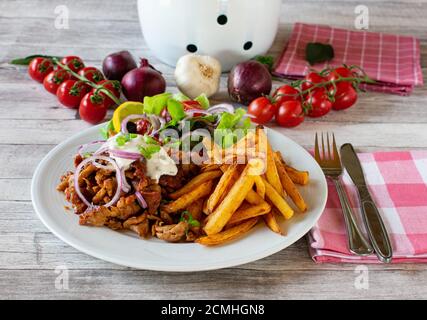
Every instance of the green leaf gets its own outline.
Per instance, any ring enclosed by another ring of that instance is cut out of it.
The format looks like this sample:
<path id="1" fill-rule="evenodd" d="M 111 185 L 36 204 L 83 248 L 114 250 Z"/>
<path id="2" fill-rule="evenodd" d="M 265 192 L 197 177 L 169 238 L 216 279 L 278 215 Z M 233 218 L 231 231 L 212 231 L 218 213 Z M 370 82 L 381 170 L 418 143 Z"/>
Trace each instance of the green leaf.
<path id="1" fill-rule="evenodd" d="M 172 118 L 175 122 L 180 120 L 184 118 L 185 116 L 184 108 L 182 103 L 180 101 L 170 98 L 167 102 L 167 109 Z"/>
<path id="2" fill-rule="evenodd" d="M 171 98 L 172 94 L 170 93 L 163 93 L 150 97 L 146 96 L 143 101 L 144 107 L 144 112 L 148 114 L 154 114 L 159 115 L 163 109 L 163 108 L 167 106 L 167 101 Z"/>
<path id="3" fill-rule="evenodd" d="M 138 135 L 134 133 L 126 133 L 128 134 L 118 135 L 116 138 L 116 142 L 118 146 L 123 146 L 132 139 L 136 138 Z"/>
<path id="4" fill-rule="evenodd" d="M 109 133 L 112 131 L 114 131 L 113 123 L 112 120 L 111 120 L 107 122 L 106 125 L 100 128 L 100 133 L 103 138 L 103 139 L 107 140 L 109 137 Z"/>
<path id="5" fill-rule="evenodd" d="M 148 144 L 152 144 L 157 145 L 159 144 L 157 140 L 156 140 L 150 136 L 146 135 L 144 135 L 144 142 Z"/>
<path id="6" fill-rule="evenodd" d="M 210 105 L 208 97 L 207 98 L 206 94 L 202 93 L 202 94 L 195 98 L 194 100 L 198 102 L 199 102 L 200 106 L 204 109 L 208 109 Z"/>
<path id="7" fill-rule="evenodd" d="M 334 50 L 332 46 L 328 44 L 325 44 L 317 42 L 313 42 L 311 43 L 307 43 L 306 50 L 306 60 L 311 64 L 309 65 L 313 65 L 316 63 L 320 63 L 332 60 L 334 57 Z"/>
<path id="8" fill-rule="evenodd" d="M 242 129 L 245 129 L 246 130 L 251 128 L 252 124 L 250 118 L 246 118 L 243 120 Z"/>
<path id="9" fill-rule="evenodd" d="M 221 114 L 221 119 L 217 127 L 217 129 L 231 129 L 235 127 L 240 121 L 242 117 L 246 112 L 243 108 L 237 108 L 233 114 L 231 113 L 225 112 Z"/>
<path id="10" fill-rule="evenodd" d="M 188 223 L 189 226 L 194 227 L 198 227 L 200 226 L 200 222 L 192 217 L 191 213 L 188 211 L 186 210 L 181 213 L 180 222 L 184 221 Z"/>
<path id="11" fill-rule="evenodd" d="M 177 93 L 172 96 L 173 100 L 174 99 L 181 102 L 184 101 L 191 100 L 191 99 L 182 93 L 180 92 Z"/>
<path id="12" fill-rule="evenodd" d="M 158 145 L 150 145 L 146 146 L 139 146 L 139 148 L 138 148 L 141 154 L 147 159 L 151 159 L 152 155 L 158 152 L 159 152 L 161 147 Z"/>
<path id="13" fill-rule="evenodd" d="M 35 54 L 37 55 L 31 55 L 24 58 L 17 58 L 10 61 L 10 64 L 19 65 L 29 65 L 31 61 L 32 60 L 37 57 L 48 58 L 46 59 L 51 59 L 53 60 L 54 58 L 58 60 L 62 59 L 62 57 L 55 56 L 43 55 Z"/>
<path id="14" fill-rule="evenodd" d="M 257 56 L 253 59 L 265 65 L 268 69 L 270 71 L 272 70 L 274 62 L 274 58 L 271 56 L 264 56 L 261 55 Z"/>

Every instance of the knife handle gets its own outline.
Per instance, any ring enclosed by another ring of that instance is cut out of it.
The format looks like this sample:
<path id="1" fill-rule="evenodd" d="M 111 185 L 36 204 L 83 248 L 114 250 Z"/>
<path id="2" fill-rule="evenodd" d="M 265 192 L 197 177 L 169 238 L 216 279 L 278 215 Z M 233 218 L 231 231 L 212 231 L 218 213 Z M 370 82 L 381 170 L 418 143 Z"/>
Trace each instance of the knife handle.
<path id="1" fill-rule="evenodd" d="M 376 253 L 379 259 L 383 262 L 387 263 L 391 262 L 392 258 L 392 249 L 389 237 L 386 229 L 380 214 L 377 207 L 372 199 L 369 191 L 366 186 L 358 186 L 362 214 L 369 237 Z"/>
<path id="2" fill-rule="evenodd" d="M 357 255 L 363 256 L 371 254 L 374 251 L 359 228 L 355 220 L 354 215 L 352 208 L 349 203 L 347 195 L 343 187 L 339 178 L 337 179 L 333 179 L 339 198 L 342 207 L 342 211 L 344 216 L 344 220 L 348 237 L 348 245 L 350 252 L 351 252 Z"/>

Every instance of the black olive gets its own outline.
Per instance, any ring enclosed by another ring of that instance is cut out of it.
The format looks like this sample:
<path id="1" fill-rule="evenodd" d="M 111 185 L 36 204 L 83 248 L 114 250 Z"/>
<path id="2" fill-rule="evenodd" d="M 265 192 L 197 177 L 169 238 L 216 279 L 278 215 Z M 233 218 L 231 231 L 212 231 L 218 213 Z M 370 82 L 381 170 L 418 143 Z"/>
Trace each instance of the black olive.
<path id="1" fill-rule="evenodd" d="M 126 126 L 127 129 L 129 133 L 137 133 L 137 125 L 133 122 L 129 121 Z"/>

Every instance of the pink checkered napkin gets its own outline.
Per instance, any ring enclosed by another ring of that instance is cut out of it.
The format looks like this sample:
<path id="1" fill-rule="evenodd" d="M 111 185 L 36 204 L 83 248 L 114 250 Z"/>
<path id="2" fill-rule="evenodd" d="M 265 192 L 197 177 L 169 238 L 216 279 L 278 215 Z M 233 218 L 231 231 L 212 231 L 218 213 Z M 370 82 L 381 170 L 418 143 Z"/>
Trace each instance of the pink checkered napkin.
<path id="1" fill-rule="evenodd" d="M 423 79 L 420 61 L 420 41 L 414 37 L 361 31 L 352 31 L 325 26 L 296 23 L 294 27 L 288 43 L 276 64 L 274 71 L 275 75 L 292 79 L 301 78 L 308 73 L 310 69 L 321 70 L 328 66 L 328 62 L 311 66 L 305 60 L 305 52 L 306 44 L 310 42 L 319 42 L 332 44 L 336 56 L 329 63 L 331 67 L 344 64 L 361 66 L 372 79 L 376 80 L 379 84 L 371 85 L 366 85 L 366 89 L 376 91 L 406 95 L 412 92 L 415 86 L 423 86 Z"/>
<path id="2" fill-rule="evenodd" d="M 389 233 L 393 249 L 393 263 L 406 262 L 427 262 L 427 151 L 411 151 L 409 152 L 388 152 L 366 153 L 358 155 L 365 173 L 366 179 L 373 198 L 377 205 Z M 350 253 L 347 246 L 347 237 L 339 199 L 335 189 L 331 183 L 329 189 L 329 195 L 326 208 L 318 222 L 308 235 L 310 253 L 314 261 L 319 263 L 330 262 L 361 263 L 380 263 L 375 255 L 364 257 L 357 256 Z M 358 205 L 357 193 L 350 179 L 346 174 L 343 179 L 350 198 L 353 204 Z M 363 227 L 363 223 L 359 217 L 359 225 Z M 355 212 L 360 213 L 359 209 L 355 207 Z"/>

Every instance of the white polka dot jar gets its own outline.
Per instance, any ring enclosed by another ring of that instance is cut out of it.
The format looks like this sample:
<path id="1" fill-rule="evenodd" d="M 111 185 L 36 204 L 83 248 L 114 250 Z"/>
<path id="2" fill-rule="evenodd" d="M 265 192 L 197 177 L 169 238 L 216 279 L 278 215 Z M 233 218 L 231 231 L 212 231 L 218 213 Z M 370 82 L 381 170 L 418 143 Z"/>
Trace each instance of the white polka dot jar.
<path id="1" fill-rule="evenodd" d="M 179 57 L 190 52 L 205 55 L 210 55 L 216 58 L 221 62 L 223 71 L 228 71 L 236 64 L 260 54 L 264 54 L 269 49 L 273 42 L 277 31 L 281 9 L 282 0 L 138 0 L 138 9 L 141 27 L 146 43 L 157 58 L 166 63 L 174 66 Z"/>

